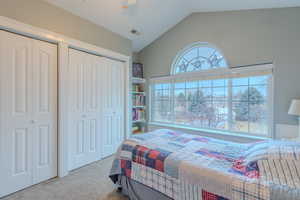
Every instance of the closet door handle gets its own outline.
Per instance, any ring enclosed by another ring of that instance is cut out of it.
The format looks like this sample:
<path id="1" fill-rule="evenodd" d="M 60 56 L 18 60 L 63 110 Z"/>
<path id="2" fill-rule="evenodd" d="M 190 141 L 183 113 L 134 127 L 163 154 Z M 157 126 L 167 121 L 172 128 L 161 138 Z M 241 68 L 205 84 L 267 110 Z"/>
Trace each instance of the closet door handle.
<path id="1" fill-rule="evenodd" d="M 30 120 L 31 125 L 32 124 L 35 124 L 36 122 L 36 120 Z"/>
<path id="2" fill-rule="evenodd" d="M 88 116 L 86 115 L 82 115 L 82 118 L 86 118 Z"/>

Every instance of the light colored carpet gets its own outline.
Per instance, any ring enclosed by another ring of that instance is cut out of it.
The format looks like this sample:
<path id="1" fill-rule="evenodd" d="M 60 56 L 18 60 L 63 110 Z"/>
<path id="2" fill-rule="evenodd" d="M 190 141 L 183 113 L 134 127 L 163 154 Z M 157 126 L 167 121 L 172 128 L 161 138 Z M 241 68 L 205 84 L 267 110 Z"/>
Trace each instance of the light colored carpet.
<path id="1" fill-rule="evenodd" d="M 31 187 L 13 194 L 2 199 L 3 200 L 128 200 L 128 199 L 116 191 L 116 186 L 112 183 L 108 177 L 113 157 L 108 158 L 103 160 L 84 167 L 79 169 L 72 172 L 67 176 L 63 178 L 56 178 L 40 184 Z"/>

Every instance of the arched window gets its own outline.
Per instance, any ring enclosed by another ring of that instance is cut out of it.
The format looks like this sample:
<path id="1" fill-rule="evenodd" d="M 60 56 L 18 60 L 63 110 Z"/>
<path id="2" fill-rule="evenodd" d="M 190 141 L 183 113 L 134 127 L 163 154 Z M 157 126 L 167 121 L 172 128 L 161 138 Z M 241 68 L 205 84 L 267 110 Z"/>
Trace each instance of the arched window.
<path id="1" fill-rule="evenodd" d="M 151 110 L 150 117 L 150 122 L 154 124 L 158 123 L 161 126 L 167 126 L 185 128 L 190 128 L 209 133 L 220 133 L 246 135 L 251 135 L 263 137 L 270 137 L 272 133 L 273 121 L 272 107 L 273 105 L 272 94 L 273 64 L 265 64 L 249 66 L 243 66 L 229 68 L 226 60 L 220 50 L 206 43 L 196 43 L 178 53 L 173 63 L 170 76 L 158 77 L 153 77 L 150 81 L 151 91 L 150 106 Z"/>
<path id="2" fill-rule="evenodd" d="M 196 71 L 208 70 L 228 67 L 227 63 L 222 53 L 216 48 L 206 43 L 196 43 L 186 48 L 177 55 L 172 66 L 172 74 L 176 74 L 180 73 Z"/>

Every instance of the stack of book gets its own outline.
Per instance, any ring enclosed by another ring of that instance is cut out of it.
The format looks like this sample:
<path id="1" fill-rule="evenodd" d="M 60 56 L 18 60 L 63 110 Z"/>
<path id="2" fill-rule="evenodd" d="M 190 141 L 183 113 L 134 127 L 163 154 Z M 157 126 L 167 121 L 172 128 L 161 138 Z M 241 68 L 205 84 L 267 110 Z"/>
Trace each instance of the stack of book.
<path id="1" fill-rule="evenodd" d="M 146 102 L 145 103 L 146 99 L 144 95 L 134 95 L 133 98 L 133 106 L 144 106 Z"/>
<path id="2" fill-rule="evenodd" d="M 133 116 L 133 121 L 144 121 L 145 119 L 145 110 L 136 108 L 133 109 L 132 118 Z"/>

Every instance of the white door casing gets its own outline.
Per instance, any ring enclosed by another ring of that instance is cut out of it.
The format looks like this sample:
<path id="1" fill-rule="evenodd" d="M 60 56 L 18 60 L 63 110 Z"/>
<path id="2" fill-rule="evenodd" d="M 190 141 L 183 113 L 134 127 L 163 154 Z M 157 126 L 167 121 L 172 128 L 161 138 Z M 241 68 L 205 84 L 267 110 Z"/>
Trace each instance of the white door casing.
<path id="1" fill-rule="evenodd" d="M 0 48 L 1 72 L 0 76 L 1 80 L 1 119 L 0 140 L 1 144 L 0 161 L 1 165 L 0 196 L 6 195 L 34 184 L 53 177 L 57 176 L 57 87 L 56 83 L 57 71 L 57 46 L 49 43 L 38 41 L 11 33 L 0 31 Z"/>

